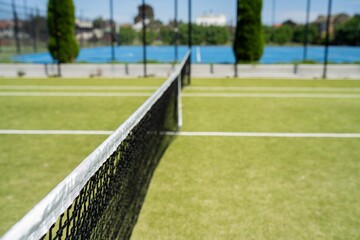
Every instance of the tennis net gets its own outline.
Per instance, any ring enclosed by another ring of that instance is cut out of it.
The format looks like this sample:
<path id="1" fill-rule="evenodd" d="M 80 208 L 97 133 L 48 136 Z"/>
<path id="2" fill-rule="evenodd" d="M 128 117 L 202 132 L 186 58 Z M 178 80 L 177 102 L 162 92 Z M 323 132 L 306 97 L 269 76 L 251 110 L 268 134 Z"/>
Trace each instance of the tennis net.
<path id="1" fill-rule="evenodd" d="M 173 136 L 163 133 L 178 131 L 182 124 L 181 115 L 181 87 L 190 82 L 190 50 L 178 68 L 162 86 L 127 120 L 103 143 L 26 215 L 3 236 L 2 240 L 31 239 L 129 239 L 138 217 L 151 179 L 155 169 L 162 155 L 171 141 Z"/>

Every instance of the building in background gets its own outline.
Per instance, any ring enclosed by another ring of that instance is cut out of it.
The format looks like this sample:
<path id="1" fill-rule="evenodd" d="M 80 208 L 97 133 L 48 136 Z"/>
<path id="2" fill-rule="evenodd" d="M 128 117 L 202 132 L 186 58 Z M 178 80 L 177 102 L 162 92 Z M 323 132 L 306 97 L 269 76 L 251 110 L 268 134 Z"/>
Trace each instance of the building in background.
<path id="1" fill-rule="evenodd" d="M 222 14 L 204 13 L 206 14 L 201 15 L 196 18 L 196 24 L 200 25 L 209 26 L 226 26 L 227 24 L 227 20 L 226 15 Z"/>
<path id="2" fill-rule="evenodd" d="M 14 25 L 15 25 L 13 21 L 11 20 L 0 20 L 0 38 L 13 38 L 15 34 L 14 33 Z"/>
<path id="3" fill-rule="evenodd" d="M 317 18 L 313 23 L 317 28 L 321 35 L 322 36 L 324 37 L 326 33 L 327 27 L 327 16 L 323 15 L 321 15 L 317 17 Z M 334 33 L 334 21 L 335 17 L 333 16 L 330 17 L 329 33 L 332 34 Z"/>
<path id="4" fill-rule="evenodd" d="M 94 31 L 93 22 L 88 20 L 83 20 L 77 19 L 75 20 L 75 24 L 76 36 L 77 40 L 90 40 L 94 35 Z"/>

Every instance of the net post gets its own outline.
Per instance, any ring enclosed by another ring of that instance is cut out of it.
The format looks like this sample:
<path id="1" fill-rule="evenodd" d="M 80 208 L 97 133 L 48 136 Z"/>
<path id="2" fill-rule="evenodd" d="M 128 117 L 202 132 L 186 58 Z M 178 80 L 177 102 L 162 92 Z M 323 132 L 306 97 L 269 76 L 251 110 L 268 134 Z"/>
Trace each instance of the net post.
<path id="1" fill-rule="evenodd" d="M 188 83 L 190 86 L 191 82 L 191 56 L 192 54 L 190 50 L 190 53 L 188 63 L 188 70 L 189 68 L 188 75 Z"/>
<path id="2" fill-rule="evenodd" d="M 178 100 L 177 98 L 178 104 L 178 125 L 179 129 L 181 129 L 183 124 L 182 107 L 182 96 L 181 92 L 182 88 L 182 74 L 180 74 L 177 78 L 177 82 L 178 90 L 177 88 L 178 94 Z"/>

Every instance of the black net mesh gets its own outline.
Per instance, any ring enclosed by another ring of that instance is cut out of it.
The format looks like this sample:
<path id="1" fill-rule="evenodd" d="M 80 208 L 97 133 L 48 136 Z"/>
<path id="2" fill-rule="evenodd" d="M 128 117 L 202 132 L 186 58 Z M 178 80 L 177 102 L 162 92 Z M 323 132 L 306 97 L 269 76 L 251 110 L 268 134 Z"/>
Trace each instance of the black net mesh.
<path id="1" fill-rule="evenodd" d="M 176 78 L 165 92 L 151 108 L 114 152 L 86 184 L 67 211 L 63 213 L 49 231 L 42 239 L 129 239 L 141 209 L 150 181 L 162 155 L 171 141 L 173 136 L 164 133 L 168 131 L 178 131 L 178 82 Z M 186 84 L 188 71 L 188 61 L 181 72 L 181 82 Z"/>

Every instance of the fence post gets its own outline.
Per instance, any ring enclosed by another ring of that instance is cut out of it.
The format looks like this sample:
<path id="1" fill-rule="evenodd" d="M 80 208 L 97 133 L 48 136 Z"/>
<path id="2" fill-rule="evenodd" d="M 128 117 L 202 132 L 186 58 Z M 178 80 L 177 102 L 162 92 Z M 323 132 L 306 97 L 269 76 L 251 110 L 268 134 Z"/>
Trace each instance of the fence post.
<path id="1" fill-rule="evenodd" d="M 129 70 L 128 63 L 125 63 L 125 74 L 128 75 L 129 75 Z"/>
<path id="2" fill-rule="evenodd" d="M 14 33 L 16 44 L 17 55 L 18 54 L 22 53 L 21 52 L 21 48 L 18 34 L 19 30 L 18 19 L 17 15 L 16 8 L 14 0 L 12 0 L 13 17 L 14 19 Z"/>
<path id="3" fill-rule="evenodd" d="M 296 62 L 294 65 L 294 74 L 297 75 L 298 73 L 298 65 Z"/>
<path id="4" fill-rule="evenodd" d="M 143 27 L 142 29 L 143 37 L 142 35 L 143 47 L 143 64 L 144 70 L 143 68 L 144 73 L 144 77 L 147 77 L 147 51 L 146 34 L 146 26 L 145 19 L 146 15 L 145 10 L 145 0 L 142 0 L 142 23 Z"/>
<path id="5" fill-rule="evenodd" d="M 189 86 L 191 83 L 191 68 L 192 46 L 192 1 L 190 0 L 188 0 L 188 47 L 191 52 L 190 51 L 189 64 Z"/>
<path id="6" fill-rule="evenodd" d="M 328 5 L 328 14 L 327 18 L 326 33 L 325 49 L 324 60 L 323 78 L 326 79 L 327 77 L 327 73 L 328 55 L 329 47 L 330 29 L 330 20 L 331 16 L 332 0 L 329 0 Z"/>
<path id="7" fill-rule="evenodd" d="M 37 20 L 34 16 L 34 11 L 31 7 L 30 12 L 30 22 L 32 26 L 31 29 L 32 34 L 31 32 L 32 38 L 31 36 L 33 48 L 34 52 L 37 52 L 37 30 L 36 32 L 37 26 Z"/>
<path id="8" fill-rule="evenodd" d="M 311 0 L 307 0 L 307 5 L 306 22 L 305 27 L 304 42 L 304 46 L 303 61 L 305 62 L 307 59 L 308 40 L 309 28 L 309 22 L 310 12 Z"/>
<path id="9" fill-rule="evenodd" d="M 114 28 L 113 11 L 113 0 L 110 0 L 110 18 L 111 34 L 111 58 L 113 63 L 115 60 L 115 54 L 114 37 L 115 37 L 114 34 Z"/>
<path id="10" fill-rule="evenodd" d="M 176 64 L 178 60 L 178 36 L 179 38 L 178 29 L 178 1 L 176 0 L 174 2 L 175 17 L 174 15 L 174 30 L 175 34 L 174 45 L 175 56 L 174 57 L 174 64 Z"/>
<path id="11" fill-rule="evenodd" d="M 56 35 L 56 45 L 58 57 L 59 59 L 61 48 L 60 50 L 60 45 L 59 38 L 61 37 L 59 32 L 58 25 L 58 16 L 57 1 L 54 1 L 54 9 L 55 7 L 54 16 L 55 25 Z M 61 77 L 61 65 L 60 60 L 57 60 L 57 63 L 58 77 Z"/>

